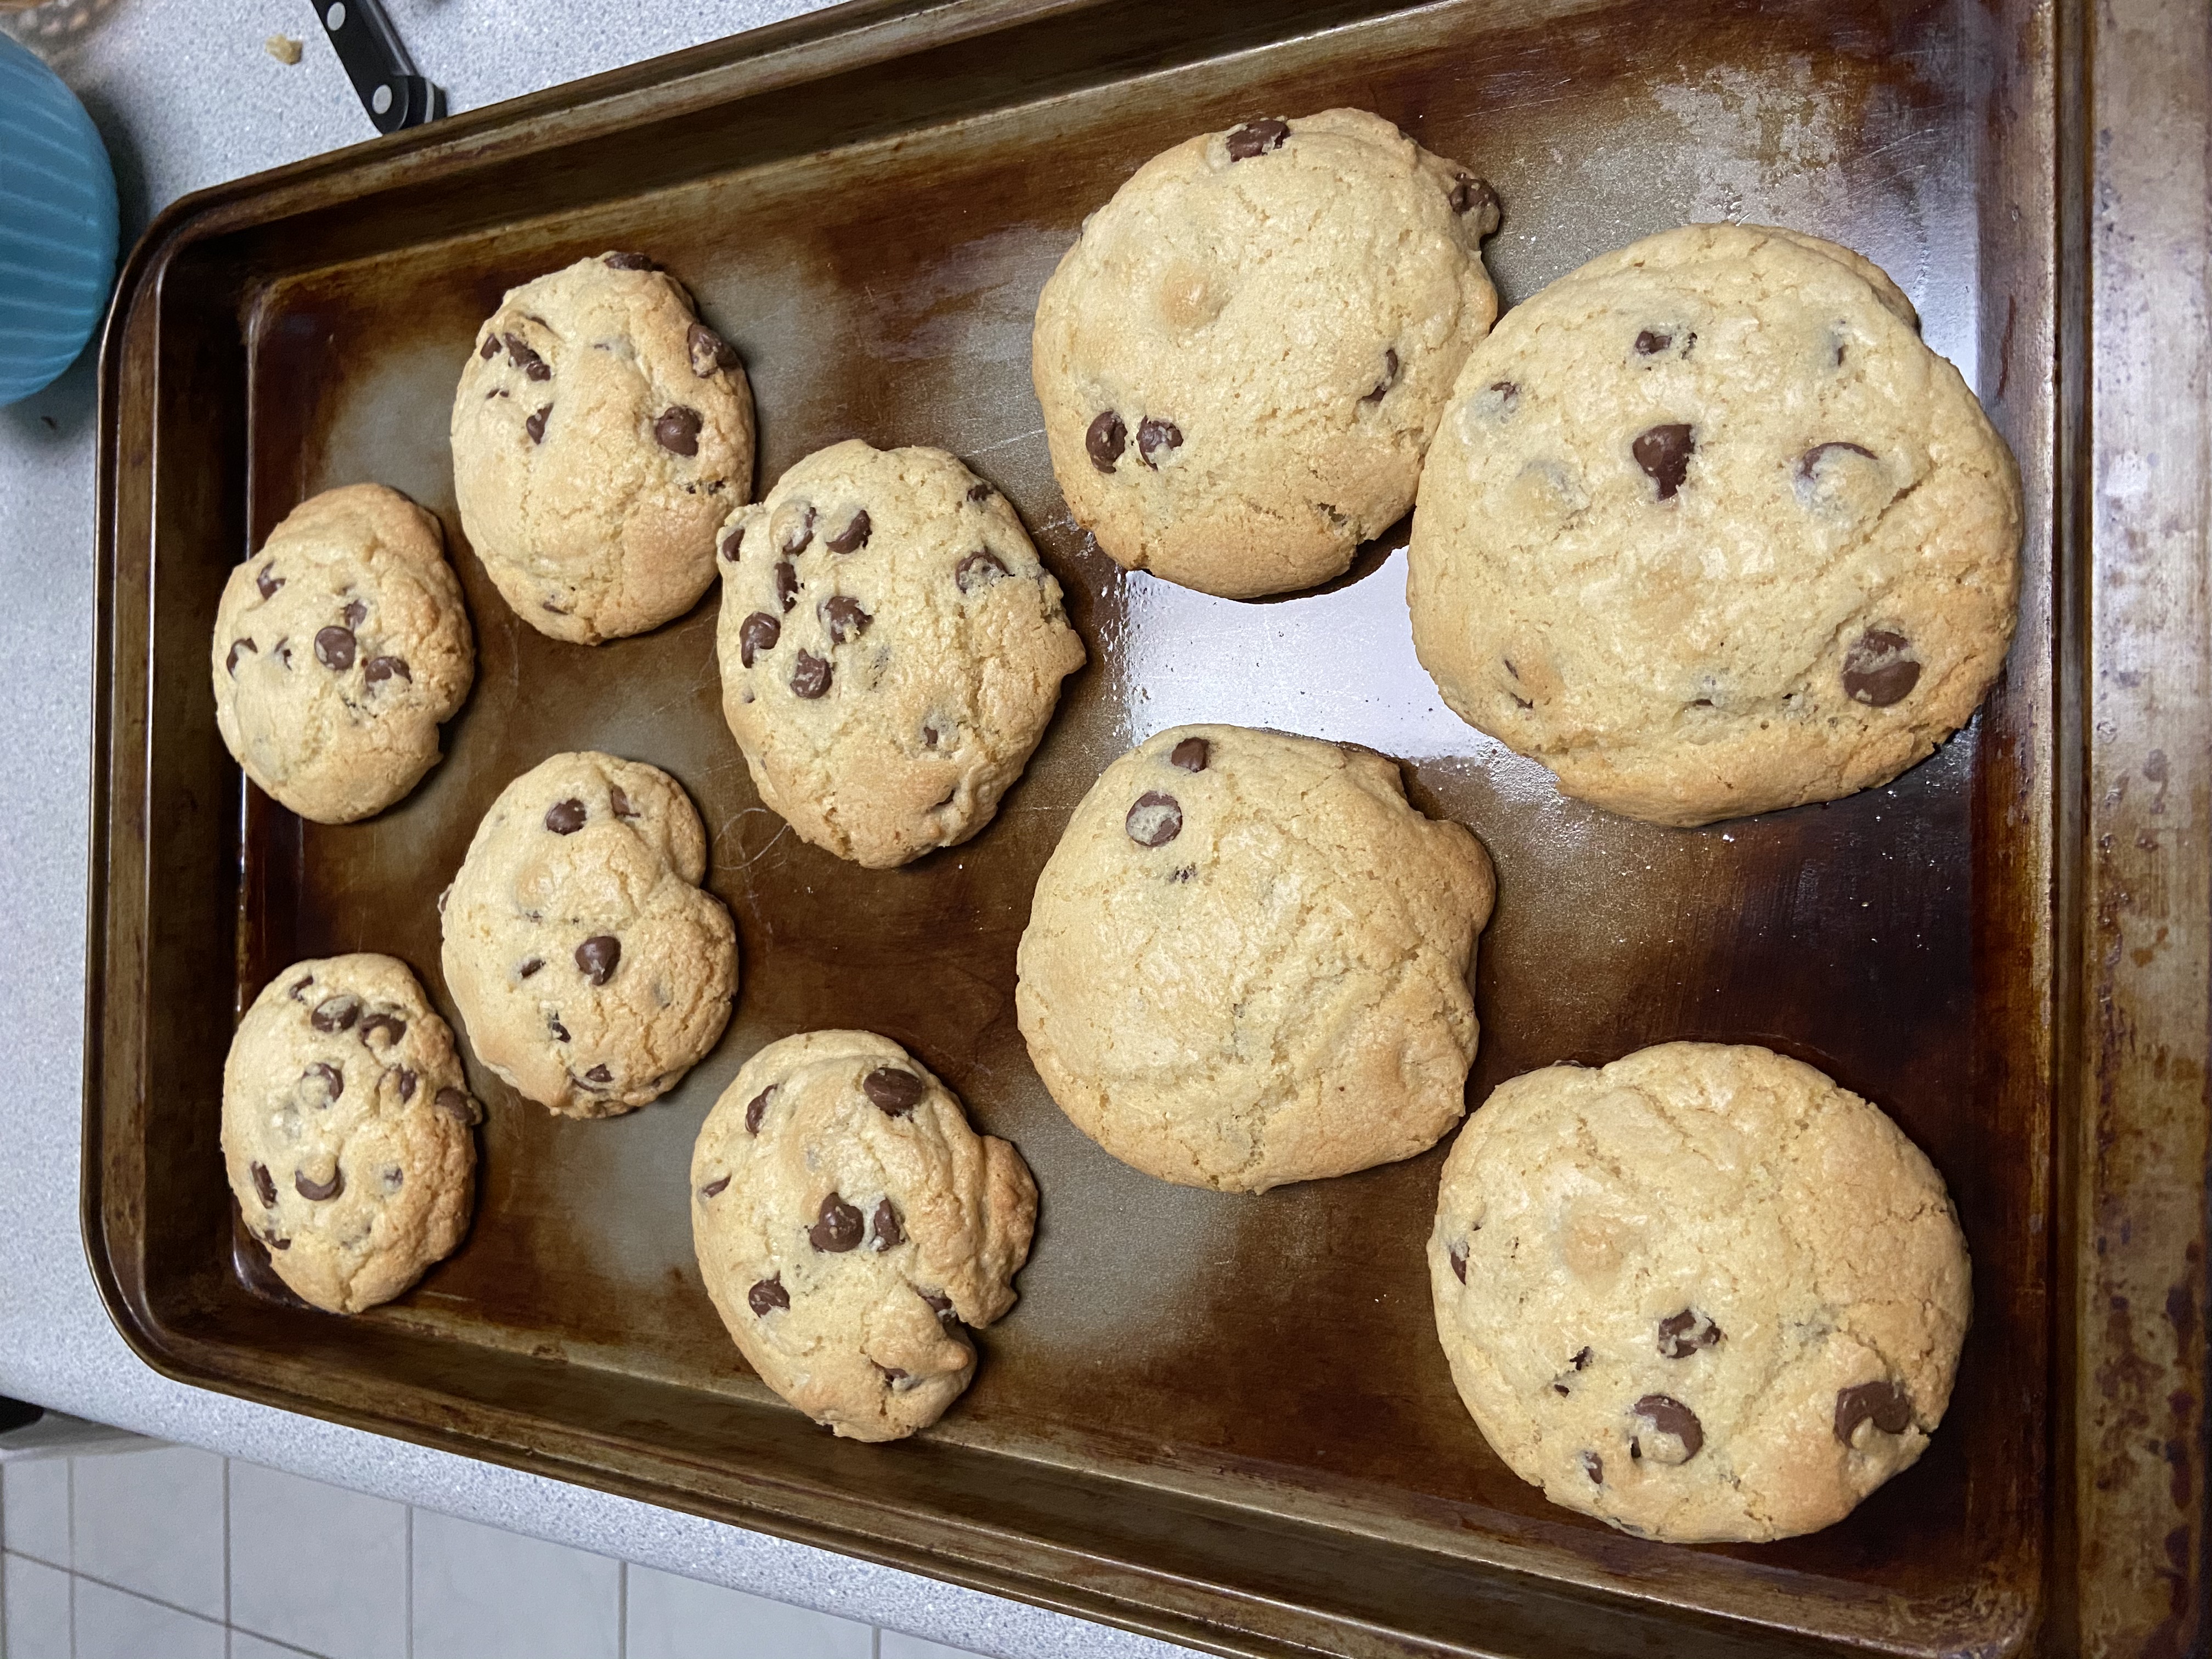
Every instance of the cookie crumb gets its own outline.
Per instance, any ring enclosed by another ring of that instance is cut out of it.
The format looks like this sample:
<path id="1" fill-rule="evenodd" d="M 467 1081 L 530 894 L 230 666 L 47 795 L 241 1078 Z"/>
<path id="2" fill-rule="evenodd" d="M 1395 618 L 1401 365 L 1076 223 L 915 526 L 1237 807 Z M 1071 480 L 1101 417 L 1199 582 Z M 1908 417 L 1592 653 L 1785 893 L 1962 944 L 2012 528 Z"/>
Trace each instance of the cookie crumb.
<path id="1" fill-rule="evenodd" d="M 302 58 L 303 45 L 302 40 L 281 34 L 273 34 L 264 42 L 264 49 L 270 57 L 288 66 L 299 64 Z"/>

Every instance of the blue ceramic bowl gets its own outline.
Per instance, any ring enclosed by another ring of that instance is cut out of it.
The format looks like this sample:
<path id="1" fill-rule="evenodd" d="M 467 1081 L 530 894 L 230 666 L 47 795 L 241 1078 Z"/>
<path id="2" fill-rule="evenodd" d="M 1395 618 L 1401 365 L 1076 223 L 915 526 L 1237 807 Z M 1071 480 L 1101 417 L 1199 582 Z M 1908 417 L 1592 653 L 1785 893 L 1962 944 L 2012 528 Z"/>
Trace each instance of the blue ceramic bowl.
<path id="1" fill-rule="evenodd" d="M 46 387 L 76 360 L 105 313 L 114 274 L 118 244 L 117 196 L 110 161 L 89 116 L 60 79 L 26 47 L 0 33 L 0 404 L 15 402 Z"/>

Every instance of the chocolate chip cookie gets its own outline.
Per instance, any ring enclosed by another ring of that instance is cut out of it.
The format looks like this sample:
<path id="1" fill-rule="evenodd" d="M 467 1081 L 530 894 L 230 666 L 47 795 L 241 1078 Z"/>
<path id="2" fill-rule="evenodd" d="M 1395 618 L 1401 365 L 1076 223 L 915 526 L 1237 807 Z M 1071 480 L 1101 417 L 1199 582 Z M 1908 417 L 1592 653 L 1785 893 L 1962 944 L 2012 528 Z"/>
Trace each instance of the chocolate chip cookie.
<path id="1" fill-rule="evenodd" d="M 477 1056 L 521 1094 L 568 1116 L 593 1118 L 623 1114 L 662 1096 L 712 1048 L 726 1022 L 738 981 L 735 932 L 726 908 L 700 886 L 707 865 L 706 836 L 696 809 L 678 782 L 655 767 L 590 751 L 556 755 L 509 784 L 488 811 L 441 902 L 444 973 Z"/>
<path id="2" fill-rule="evenodd" d="M 1488 185 L 1366 112 L 1340 108 L 1293 119 L 1261 118 L 1190 139 L 1146 162 L 1086 224 L 1041 295 L 1033 331 L 1033 374 L 1055 473 L 1073 514 L 1121 565 L 1212 593 L 1243 599 L 1309 586 L 1343 573 L 1359 544 L 1391 526 L 1412 504 L 1422 460 L 1463 360 L 1497 313 L 1479 242 L 1499 223 L 1498 200 Z"/>
<path id="3" fill-rule="evenodd" d="M 459 709 L 472 683 L 473 640 L 458 581 L 444 556 L 439 520 L 395 491 L 378 484 L 354 484 L 325 492 L 301 503 L 272 531 L 258 553 L 232 570 L 217 605 L 210 659 L 219 732 L 248 777 L 301 817 L 343 823 L 377 813 L 407 794 L 441 757 L 439 726 Z"/>
<path id="4" fill-rule="evenodd" d="M 1231 726 L 1188 726 L 1162 732 L 1109 766 L 1079 805 L 1038 881 L 1018 958 L 1017 1014 L 1033 1061 L 1054 1097 L 1077 1126 L 1122 1162 L 1170 1182 L 1239 1192 L 1349 1172 L 1420 1153 L 1459 1120 L 1478 1030 L 1468 982 L 1477 935 L 1490 916 L 1495 885 L 1487 854 L 1464 827 L 1430 820 L 1408 803 L 1396 763 L 1365 749 Z"/>
<path id="5" fill-rule="evenodd" d="M 718 1311 L 748 1363 L 775 1392 L 839 1435 L 865 1441 L 896 1440 L 933 1423 L 969 1384 L 976 1358 L 966 1328 L 992 1324 L 1015 1303 L 1011 1280 L 1027 1258 L 1037 1194 L 1026 1164 L 1008 1142 L 973 1133 L 954 1094 L 896 1043 L 866 1031 L 819 1031 L 781 1039 L 753 1055 L 706 1118 L 690 1168 L 695 1246 L 702 1276 Z"/>
<path id="6" fill-rule="evenodd" d="M 754 430 L 750 387 L 738 353 L 697 317 L 687 290 L 643 254 L 615 252 L 584 260 L 511 290 L 478 333 L 457 388 L 449 430 L 462 527 L 516 615 L 553 638 L 587 644 L 647 630 L 688 611 L 713 580 L 715 528 L 750 492 Z"/>
<path id="7" fill-rule="evenodd" d="M 890 867 L 969 838 L 988 823 L 1043 733 L 1064 678 L 1085 662 L 1085 647 L 1066 617 L 1060 591 L 1005 497 L 945 452 L 921 447 L 880 452 L 854 439 L 814 453 L 791 468 L 762 501 L 732 515 L 720 543 L 724 585 L 718 637 L 725 714 L 763 799 L 809 842 L 870 868 Z"/>
<path id="8" fill-rule="evenodd" d="M 1920 1455 L 1945 1412 L 1970 1311 L 1969 1258 L 1941 1177 L 1887 1115 L 1808 1066 L 1756 1047 L 1674 1042 L 1643 1050 L 1600 1069 L 1558 1065 L 1503 1084 L 1468 1121 L 1445 1164 L 1428 1257 L 1438 1333 L 1461 1395 L 1497 1455 L 1553 1502 L 1639 1534 L 1681 1542 L 1776 1540 L 1828 1526 Z"/>
<path id="9" fill-rule="evenodd" d="M 363 953 L 296 963 L 276 975 L 257 998 L 234 1034 L 225 1067 L 221 1139 L 229 1184 L 245 1221 L 284 1283 L 309 1304 L 333 1313 L 354 1313 L 396 1297 L 459 1245 L 471 1217 L 476 1152 L 471 1127 L 481 1121 L 450 1034 L 405 964 L 387 956 Z"/>
<path id="10" fill-rule="evenodd" d="M 2014 627 L 2023 505 L 2014 459 L 1957 371 L 1920 341 L 1911 307 L 1881 272 L 1851 252 L 1795 232 L 1700 224 L 1656 235 L 1594 261 L 1516 309 L 1470 356 L 1423 474 L 1407 592 L 1418 652 L 1450 707 L 1470 723 L 1553 769 L 1564 792 L 1651 823 L 1690 825 L 1837 797 L 1886 782 L 1926 756 L 1971 716 L 2000 669 Z"/>

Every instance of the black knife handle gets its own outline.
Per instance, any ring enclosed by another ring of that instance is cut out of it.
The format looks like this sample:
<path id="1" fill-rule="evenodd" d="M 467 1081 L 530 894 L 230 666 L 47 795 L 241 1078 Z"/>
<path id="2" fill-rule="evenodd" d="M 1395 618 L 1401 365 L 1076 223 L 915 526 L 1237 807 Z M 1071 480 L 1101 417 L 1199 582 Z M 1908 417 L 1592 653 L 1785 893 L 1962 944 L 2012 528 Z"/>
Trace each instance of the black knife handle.
<path id="1" fill-rule="evenodd" d="M 443 90 L 419 75 L 379 0 L 311 0 L 318 15 L 364 108 L 380 132 L 388 134 L 442 117 L 446 112 Z"/>

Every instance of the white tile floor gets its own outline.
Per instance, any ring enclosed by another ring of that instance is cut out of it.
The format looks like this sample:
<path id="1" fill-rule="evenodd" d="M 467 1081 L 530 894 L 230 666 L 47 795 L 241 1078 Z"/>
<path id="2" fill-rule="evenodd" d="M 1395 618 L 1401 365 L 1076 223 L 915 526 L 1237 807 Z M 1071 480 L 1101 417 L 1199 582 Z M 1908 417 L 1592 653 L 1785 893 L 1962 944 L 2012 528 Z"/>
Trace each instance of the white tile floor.
<path id="1" fill-rule="evenodd" d="M 967 1659 L 937 1644 L 195 1450 L 143 1441 L 112 1450 L 7 1461 L 0 1466 L 0 1659 Z"/>

